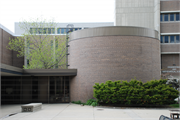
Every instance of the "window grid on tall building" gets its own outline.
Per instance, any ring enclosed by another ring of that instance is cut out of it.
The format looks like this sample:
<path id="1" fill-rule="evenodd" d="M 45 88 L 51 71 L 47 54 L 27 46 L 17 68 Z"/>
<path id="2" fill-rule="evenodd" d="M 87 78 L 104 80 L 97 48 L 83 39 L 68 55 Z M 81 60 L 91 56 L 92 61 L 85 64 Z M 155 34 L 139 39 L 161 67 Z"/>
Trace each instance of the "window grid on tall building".
<path id="1" fill-rule="evenodd" d="M 179 38 L 180 35 L 162 35 L 160 39 L 160 42 L 163 43 L 180 43 Z"/>
<path id="2" fill-rule="evenodd" d="M 161 13 L 160 16 L 160 20 L 161 22 L 174 21 L 179 21 L 180 20 L 179 16 L 180 18 L 179 13 Z"/>

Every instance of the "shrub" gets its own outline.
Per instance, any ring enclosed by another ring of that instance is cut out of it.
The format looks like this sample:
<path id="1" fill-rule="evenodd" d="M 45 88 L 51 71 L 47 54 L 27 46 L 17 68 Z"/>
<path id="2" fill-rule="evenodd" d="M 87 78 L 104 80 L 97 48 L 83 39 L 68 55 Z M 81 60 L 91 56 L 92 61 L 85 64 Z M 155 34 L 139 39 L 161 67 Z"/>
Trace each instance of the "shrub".
<path id="1" fill-rule="evenodd" d="M 86 105 L 95 106 L 99 105 L 98 104 L 97 101 L 93 99 L 89 99 L 86 103 Z"/>
<path id="2" fill-rule="evenodd" d="M 82 104 L 82 102 L 80 101 L 72 101 L 72 103 L 78 104 Z"/>
<path id="3" fill-rule="evenodd" d="M 98 105 L 97 101 L 93 99 L 89 99 L 86 103 L 82 103 L 81 101 L 72 101 L 72 103 L 77 104 L 88 105 L 93 106 L 97 106 Z"/>
<path id="4" fill-rule="evenodd" d="M 174 89 L 169 85 L 165 84 L 167 80 L 152 80 L 147 82 L 143 84 L 142 82 L 135 79 L 133 79 L 129 82 L 125 81 L 117 81 L 113 82 L 111 81 L 107 81 L 104 83 L 98 84 L 100 83 L 95 83 L 94 90 L 94 96 L 97 100 L 98 103 L 116 104 L 120 104 L 133 105 L 133 104 L 138 105 L 162 105 L 166 104 L 166 105 L 175 103 L 174 99 L 178 97 L 178 91 Z"/>
<path id="5" fill-rule="evenodd" d="M 86 105 L 90 105 L 94 102 L 95 102 L 97 101 L 93 99 L 89 99 L 86 103 Z"/>

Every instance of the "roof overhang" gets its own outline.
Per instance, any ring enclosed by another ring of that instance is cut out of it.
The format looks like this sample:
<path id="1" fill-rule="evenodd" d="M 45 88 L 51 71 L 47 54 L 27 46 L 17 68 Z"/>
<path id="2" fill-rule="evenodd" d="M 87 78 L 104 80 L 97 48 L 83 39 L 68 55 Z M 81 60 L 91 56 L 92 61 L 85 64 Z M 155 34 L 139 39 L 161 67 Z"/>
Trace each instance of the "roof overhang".
<path id="1" fill-rule="evenodd" d="M 25 69 L 19 68 L 12 66 L 4 64 L 1 64 L 0 68 L 1 70 L 1 76 L 76 76 L 77 74 L 77 69 Z"/>
<path id="2" fill-rule="evenodd" d="M 23 70 L 23 75 L 26 76 L 76 76 L 77 74 L 77 69 L 25 69 L 27 70 Z"/>

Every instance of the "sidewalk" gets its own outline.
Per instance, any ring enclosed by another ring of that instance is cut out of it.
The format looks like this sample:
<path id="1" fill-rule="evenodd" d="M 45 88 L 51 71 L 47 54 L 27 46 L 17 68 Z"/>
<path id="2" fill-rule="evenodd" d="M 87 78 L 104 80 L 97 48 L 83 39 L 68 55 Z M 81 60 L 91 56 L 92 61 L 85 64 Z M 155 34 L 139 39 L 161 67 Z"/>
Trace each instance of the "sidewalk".
<path id="1" fill-rule="evenodd" d="M 110 108 L 106 108 L 87 106 L 82 106 L 74 104 L 43 104 L 42 110 L 34 112 L 21 113 L 20 105 L 6 105 L 1 107 L 0 114 L 0 119 L 8 114 L 10 114 L 16 112 L 18 112 L 18 114 L 2 119 L 5 120 L 159 120 L 160 115 L 164 115 L 169 117 L 170 113 L 169 109 L 144 109 L 145 108 L 138 109 L 132 108 L 134 109 L 125 109 L 117 108 L 119 109 Z"/>

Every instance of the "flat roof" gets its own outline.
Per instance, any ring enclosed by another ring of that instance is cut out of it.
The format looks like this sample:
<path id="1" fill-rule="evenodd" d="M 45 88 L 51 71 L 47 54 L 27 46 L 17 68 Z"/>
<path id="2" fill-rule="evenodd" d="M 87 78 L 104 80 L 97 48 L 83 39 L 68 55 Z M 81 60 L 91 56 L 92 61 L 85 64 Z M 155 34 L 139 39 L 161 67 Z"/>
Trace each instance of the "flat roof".
<path id="1" fill-rule="evenodd" d="M 77 69 L 24 69 L 8 65 L 4 64 L 1 63 L 0 70 L 1 68 L 1 76 L 76 76 L 77 74 Z"/>

